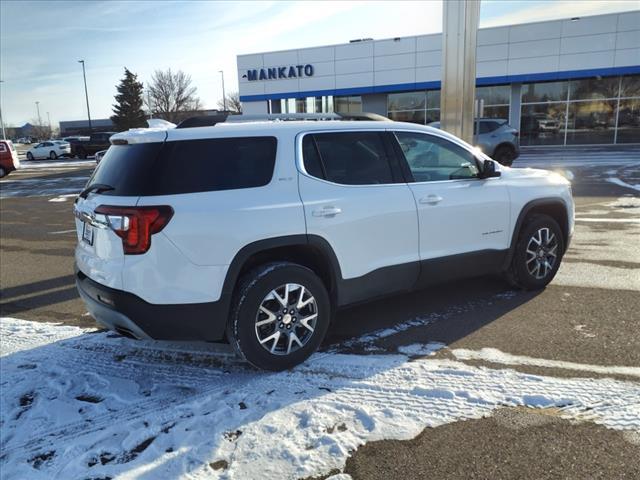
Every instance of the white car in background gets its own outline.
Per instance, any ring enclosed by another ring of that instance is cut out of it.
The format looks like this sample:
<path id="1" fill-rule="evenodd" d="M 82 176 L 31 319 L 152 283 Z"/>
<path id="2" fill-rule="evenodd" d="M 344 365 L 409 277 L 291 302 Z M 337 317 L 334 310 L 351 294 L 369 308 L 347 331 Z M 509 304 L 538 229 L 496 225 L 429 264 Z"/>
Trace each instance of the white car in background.
<path id="1" fill-rule="evenodd" d="M 38 144 L 27 151 L 26 155 L 28 160 L 43 159 L 56 159 L 61 156 L 66 156 L 70 154 L 71 145 L 67 142 L 61 141 L 46 141 Z"/>
<path id="2" fill-rule="evenodd" d="M 96 164 L 99 164 L 108 150 L 103 150 L 96 152 L 95 157 Z"/>

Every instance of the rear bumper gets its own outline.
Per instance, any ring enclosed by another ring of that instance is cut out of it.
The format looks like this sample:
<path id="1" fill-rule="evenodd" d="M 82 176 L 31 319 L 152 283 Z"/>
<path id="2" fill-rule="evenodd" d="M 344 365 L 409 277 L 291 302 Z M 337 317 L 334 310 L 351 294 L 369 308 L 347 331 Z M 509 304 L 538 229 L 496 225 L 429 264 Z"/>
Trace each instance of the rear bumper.
<path id="1" fill-rule="evenodd" d="M 227 321 L 228 306 L 229 302 L 225 295 L 217 302 L 190 304 L 151 304 L 130 293 L 107 287 L 92 280 L 76 267 L 76 283 L 77 289 L 89 312 L 97 322 L 109 329 L 140 339 L 173 340 L 193 340 L 215 341 L 223 339 Z"/>

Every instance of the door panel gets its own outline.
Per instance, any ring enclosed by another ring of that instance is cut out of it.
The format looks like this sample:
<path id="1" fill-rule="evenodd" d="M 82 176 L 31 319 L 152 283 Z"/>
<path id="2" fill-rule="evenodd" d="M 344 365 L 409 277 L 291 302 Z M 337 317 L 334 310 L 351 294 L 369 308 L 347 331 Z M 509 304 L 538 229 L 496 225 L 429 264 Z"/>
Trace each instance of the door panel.
<path id="1" fill-rule="evenodd" d="M 409 185 L 417 203 L 420 233 L 420 259 L 426 260 L 487 250 L 502 250 L 509 247 L 509 212 L 510 206 L 508 190 L 500 178 L 478 179 L 479 166 L 472 152 L 444 138 L 417 132 L 395 132 L 405 164 L 413 180 Z"/>
<path id="2" fill-rule="evenodd" d="M 349 292 L 350 299 L 360 299 L 394 291 L 408 290 L 414 286 L 419 272 L 418 222 L 413 194 L 406 183 L 397 183 L 397 173 L 390 166 L 388 155 L 390 151 L 383 140 L 383 132 L 358 132 L 319 133 L 306 135 L 299 150 L 303 156 L 299 178 L 299 188 L 304 207 L 308 234 L 319 235 L 329 242 L 335 253 L 340 265 L 342 277 L 352 291 L 354 285 L 363 287 L 361 292 Z M 384 281 L 384 273 L 391 270 L 395 273 Z M 307 173 L 307 170 L 323 178 L 317 178 Z M 400 264 L 406 267 L 398 270 Z"/>

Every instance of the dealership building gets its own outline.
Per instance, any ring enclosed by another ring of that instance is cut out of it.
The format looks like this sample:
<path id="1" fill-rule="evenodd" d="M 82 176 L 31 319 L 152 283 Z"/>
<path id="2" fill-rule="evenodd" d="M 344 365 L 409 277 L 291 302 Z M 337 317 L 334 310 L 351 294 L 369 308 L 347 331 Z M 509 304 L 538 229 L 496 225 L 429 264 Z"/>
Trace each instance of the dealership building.
<path id="1" fill-rule="evenodd" d="M 521 143 L 525 145 L 640 144 L 640 10 L 628 12 L 479 29 L 477 38 L 476 105 L 478 116 L 504 119 L 521 131 Z M 273 113 L 371 112 L 384 115 L 394 120 L 426 124 L 440 119 L 440 82 L 442 70 L 442 34 L 431 34 L 380 40 L 360 39 L 343 44 L 237 56 L 240 99 L 246 114 Z"/>

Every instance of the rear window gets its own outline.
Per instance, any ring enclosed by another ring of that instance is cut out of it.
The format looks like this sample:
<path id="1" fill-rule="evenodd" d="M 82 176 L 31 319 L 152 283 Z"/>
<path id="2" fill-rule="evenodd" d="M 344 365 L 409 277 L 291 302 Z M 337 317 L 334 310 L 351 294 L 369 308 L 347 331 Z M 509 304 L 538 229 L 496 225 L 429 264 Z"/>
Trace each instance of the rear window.
<path id="1" fill-rule="evenodd" d="M 276 154 L 277 142 L 274 137 L 244 137 L 232 138 L 209 139 L 126 145 L 111 145 L 88 184 L 101 183 L 113 186 L 114 190 L 104 191 L 104 195 L 133 196 L 166 195 L 259 187 L 269 183 L 273 175 Z"/>

